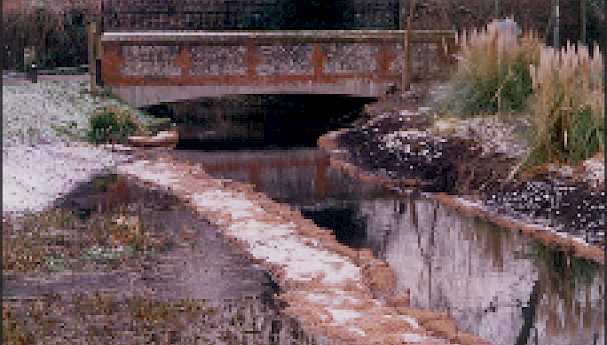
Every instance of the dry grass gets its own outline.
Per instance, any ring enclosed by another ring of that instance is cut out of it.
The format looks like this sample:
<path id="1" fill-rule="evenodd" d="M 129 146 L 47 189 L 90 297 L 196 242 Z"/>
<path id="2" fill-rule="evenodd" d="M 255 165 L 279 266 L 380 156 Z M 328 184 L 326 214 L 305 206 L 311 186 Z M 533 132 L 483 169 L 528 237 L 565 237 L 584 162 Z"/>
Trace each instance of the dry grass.
<path id="1" fill-rule="evenodd" d="M 574 166 L 604 151 L 604 110 L 603 89 L 604 75 L 602 57 L 599 47 L 595 46 L 592 55 L 586 46 L 579 45 L 577 49 L 570 44 L 558 51 L 545 45 L 533 32 L 525 33 L 518 39 L 511 35 L 502 35 L 496 22 L 492 22 L 482 31 L 463 32 L 457 39 L 461 49 L 457 71 L 453 76 L 451 93 L 438 103 L 438 114 L 460 118 L 493 115 L 497 115 L 502 121 L 507 122 L 532 115 L 534 125 L 529 129 L 524 128 L 519 121 L 517 132 L 525 134 L 530 151 L 513 173 L 534 171 L 548 163 L 566 164 Z"/>
<path id="2" fill-rule="evenodd" d="M 129 261 L 121 259 L 139 253 L 165 249 L 180 243 L 189 243 L 185 238 L 173 238 L 156 228 L 143 223 L 139 215 L 133 215 L 125 204 L 115 205 L 126 191 L 122 178 L 114 178 L 110 177 L 100 183 L 107 184 L 108 193 L 112 195 L 107 201 L 113 204 L 103 205 L 101 212 L 93 213 L 88 219 L 81 219 L 76 213 L 56 208 L 39 214 L 27 215 L 15 220 L 4 219 L 2 244 L 3 248 L 3 265 L 4 273 L 10 275 L 25 275 L 37 272 L 78 271 L 91 271 L 110 265 L 128 265 Z"/>
<path id="3" fill-rule="evenodd" d="M 540 64 L 531 67 L 534 95 L 533 111 L 535 120 L 535 133 L 531 141 L 532 149 L 525 163 L 525 167 L 537 166 L 547 163 L 559 163 L 575 165 L 604 151 L 604 121 L 605 115 L 603 94 L 604 90 L 602 77 L 603 71 L 602 55 L 597 45 L 591 58 L 587 46 L 578 46 L 577 50 L 569 43 L 559 51 L 543 46 L 540 52 Z"/>
<path id="4" fill-rule="evenodd" d="M 194 299 L 174 300 L 155 300 L 145 296 L 123 297 L 115 293 L 94 293 L 69 295 L 47 295 L 31 299 L 4 300 L 3 305 L 3 342 L 7 344 L 207 344 L 277 344 L 281 345 L 308 344 L 319 344 L 313 338 L 304 334 L 296 323 L 284 317 L 258 299 L 247 298 L 240 300 L 214 301 Z"/>
<path id="5" fill-rule="evenodd" d="M 525 34 L 518 39 L 514 36 L 500 33 L 497 22 L 492 22 L 482 31 L 463 32 L 461 36 L 457 37 L 461 50 L 459 58 L 458 69 L 451 79 L 454 85 L 452 94 L 439 106 L 440 112 L 446 115 L 462 118 L 491 115 L 498 113 L 520 112 L 527 108 L 529 97 L 532 93 L 531 79 L 528 65 L 537 63 L 539 59 L 539 46 L 541 42 L 539 38 L 531 32 Z"/>

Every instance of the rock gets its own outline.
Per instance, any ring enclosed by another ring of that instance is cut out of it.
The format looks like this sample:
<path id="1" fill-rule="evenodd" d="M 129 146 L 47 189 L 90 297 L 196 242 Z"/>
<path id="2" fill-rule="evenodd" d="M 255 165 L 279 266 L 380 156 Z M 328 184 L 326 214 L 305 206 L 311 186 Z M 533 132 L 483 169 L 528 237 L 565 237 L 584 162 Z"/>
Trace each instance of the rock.
<path id="1" fill-rule="evenodd" d="M 152 137 L 138 136 L 131 136 L 127 139 L 129 144 L 138 147 L 168 147 L 172 148 L 176 146 L 179 140 L 179 136 L 177 131 L 159 131 L 156 135 Z"/>

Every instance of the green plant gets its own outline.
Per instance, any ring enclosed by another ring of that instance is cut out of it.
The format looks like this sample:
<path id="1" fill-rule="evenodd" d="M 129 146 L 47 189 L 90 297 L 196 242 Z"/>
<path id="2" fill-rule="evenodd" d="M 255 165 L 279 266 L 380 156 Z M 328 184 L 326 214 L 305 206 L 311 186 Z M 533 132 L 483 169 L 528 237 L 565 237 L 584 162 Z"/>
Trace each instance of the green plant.
<path id="1" fill-rule="evenodd" d="M 110 142 L 115 143 L 125 143 L 128 136 L 144 132 L 144 129 L 138 118 L 128 109 L 121 109 L 114 105 L 111 105 L 98 109 L 92 115 L 90 121 L 90 128 L 86 138 L 90 141 L 96 143 Z"/>

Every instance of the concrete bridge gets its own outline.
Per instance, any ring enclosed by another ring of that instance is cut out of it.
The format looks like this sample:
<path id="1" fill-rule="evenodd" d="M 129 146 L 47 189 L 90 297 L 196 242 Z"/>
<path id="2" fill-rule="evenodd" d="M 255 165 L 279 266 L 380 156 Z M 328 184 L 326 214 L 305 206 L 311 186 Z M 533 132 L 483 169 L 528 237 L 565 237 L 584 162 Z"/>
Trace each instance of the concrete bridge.
<path id="1" fill-rule="evenodd" d="M 137 107 L 180 100 L 239 94 L 287 94 L 292 93 L 337 94 L 367 97 L 378 97 L 384 94 L 390 86 L 400 81 L 404 54 L 403 46 L 405 30 L 355 30 L 343 31 L 300 30 L 296 31 L 152 31 L 104 32 L 100 39 L 102 82 L 124 100 Z M 413 78 L 430 78 L 447 73 L 452 64 L 455 45 L 455 31 L 420 31 L 411 31 L 411 73 Z"/>

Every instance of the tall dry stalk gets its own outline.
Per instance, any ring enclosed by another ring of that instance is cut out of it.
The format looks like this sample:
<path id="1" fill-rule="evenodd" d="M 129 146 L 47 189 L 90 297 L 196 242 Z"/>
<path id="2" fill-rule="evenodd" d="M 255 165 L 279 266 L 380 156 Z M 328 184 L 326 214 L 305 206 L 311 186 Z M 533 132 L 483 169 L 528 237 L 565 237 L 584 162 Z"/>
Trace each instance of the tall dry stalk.
<path id="1" fill-rule="evenodd" d="M 536 63 L 539 58 L 539 45 L 541 41 L 532 33 L 527 33 L 520 37 L 500 29 L 498 22 L 491 22 L 485 30 L 478 31 L 464 32 L 456 38 L 461 52 L 458 58 L 458 71 L 453 75 L 454 92 L 446 101 L 442 108 L 447 110 L 448 114 L 462 118 L 466 118 L 481 115 L 492 115 L 498 113 L 520 112 L 527 107 L 528 99 L 532 92 L 529 65 Z"/>
<path id="2" fill-rule="evenodd" d="M 594 47 L 594 53 L 591 57 L 587 46 L 580 45 L 576 48 L 569 43 L 557 52 L 552 48 L 543 46 L 540 51 L 540 61 L 538 65 L 532 65 L 530 69 L 534 94 L 534 109 L 536 131 L 530 156 L 525 163 L 525 167 L 536 166 L 549 162 L 557 162 L 569 164 L 576 164 L 604 150 L 603 134 L 604 130 L 604 115 L 603 84 L 601 78 L 603 72 L 602 55 L 598 46 Z"/>

